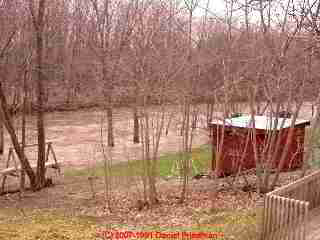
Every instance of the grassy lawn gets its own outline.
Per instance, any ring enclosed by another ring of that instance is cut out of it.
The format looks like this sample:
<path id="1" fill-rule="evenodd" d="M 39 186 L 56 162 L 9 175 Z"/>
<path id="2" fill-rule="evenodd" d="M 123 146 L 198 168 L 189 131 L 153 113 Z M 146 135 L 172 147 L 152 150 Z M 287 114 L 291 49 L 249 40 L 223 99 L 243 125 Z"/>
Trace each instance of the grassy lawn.
<path id="1" fill-rule="evenodd" d="M 82 239 L 91 240 L 105 239 L 100 237 L 98 233 L 106 230 L 122 232 L 129 231 L 134 233 L 141 232 L 147 232 L 155 234 L 158 232 L 165 233 L 177 233 L 182 234 L 182 232 L 193 233 L 210 233 L 217 234 L 218 237 L 213 239 L 238 239 L 242 240 L 256 239 L 256 219 L 252 213 L 248 212 L 240 212 L 222 211 L 216 214 L 201 213 L 201 217 L 206 216 L 208 220 L 204 223 L 188 227 L 163 228 L 159 227 L 151 227 L 140 229 L 134 229 L 123 226 L 105 226 L 98 224 L 93 220 L 80 217 L 68 217 L 52 212 L 42 212 L 38 211 L 26 217 L 18 217 L 12 220 L 0 224 L 0 240 L 74 240 Z M 159 239 L 158 236 L 153 238 L 143 238 L 146 239 Z M 163 239 L 169 239 L 166 237 Z"/>
<path id="2" fill-rule="evenodd" d="M 0 240 L 41 240 L 39 239 L 48 240 L 65 240 L 88 239 L 88 240 L 95 239 L 95 234 L 97 228 L 93 222 L 83 220 L 74 218 L 66 217 L 52 213 L 44 213 L 39 211 L 32 214 L 27 217 L 19 217 L 5 222 L 0 224 Z"/>
<path id="3" fill-rule="evenodd" d="M 178 165 L 176 165 L 184 156 L 185 158 L 190 157 L 192 160 L 192 176 L 199 173 L 206 172 L 210 169 L 212 156 L 211 151 L 211 146 L 207 145 L 204 145 L 200 147 L 193 149 L 191 154 L 170 153 L 160 156 L 157 162 L 157 169 L 159 177 L 166 177 L 174 175 L 177 176 L 179 175 Z M 143 161 L 139 160 L 135 160 L 127 162 L 122 162 L 112 165 L 112 174 L 115 176 L 140 176 L 142 173 L 143 165 Z M 89 169 L 73 170 L 66 170 L 65 173 L 66 176 L 95 176 L 100 177 L 104 176 L 104 165 L 102 161 Z"/>

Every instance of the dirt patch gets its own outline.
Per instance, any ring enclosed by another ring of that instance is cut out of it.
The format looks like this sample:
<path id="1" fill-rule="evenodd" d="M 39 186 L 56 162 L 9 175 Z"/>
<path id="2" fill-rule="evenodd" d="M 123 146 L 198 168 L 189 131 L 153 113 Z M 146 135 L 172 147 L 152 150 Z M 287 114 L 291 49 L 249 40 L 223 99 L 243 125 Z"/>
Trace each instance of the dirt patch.
<path id="1" fill-rule="evenodd" d="M 118 187 L 112 191 L 111 204 L 111 213 L 106 206 L 103 188 L 103 181 L 100 179 L 95 182 L 95 187 L 96 191 L 93 197 L 89 184 L 82 178 L 73 177 L 72 179 L 65 179 L 54 187 L 45 189 L 35 193 L 27 192 L 22 199 L 19 199 L 19 194 L 13 194 L 0 198 L 0 206 L 3 211 L 14 211 L 12 215 L 28 214 L 28 211 L 53 209 L 66 215 L 82 217 L 88 217 L 96 219 L 97 223 L 128 226 L 134 228 L 150 226 L 172 227 L 177 226 L 183 227 L 192 226 L 198 222 L 205 224 L 211 221 L 209 217 L 211 202 L 210 194 L 212 181 L 208 179 L 196 180 L 191 181 L 188 196 L 184 204 L 179 203 L 180 191 L 180 181 L 173 179 L 169 181 L 160 181 L 158 185 L 159 204 L 153 207 L 146 205 L 141 209 L 138 205 L 138 201 L 143 198 L 135 186 L 128 188 L 122 187 Z M 220 210 L 225 209 L 230 211 L 253 208 L 260 197 L 256 194 L 251 194 L 240 191 L 235 193 L 226 188 L 221 187 L 216 200 L 215 207 Z"/>
<path id="2" fill-rule="evenodd" d="M 44 189 L 38 192 L 26 192 L 22 199 L 16 194 L 0 197 L 0 207 L 5 217 L 26 214 L 34 210 L 41 211 L 53 210 L 68 216 L 87 217 L 96 221 L 97 223 L 105 225 L 126 226 L 133 229 L 138 229 L 144 227 L 160 226 L 166 228 L 175 226 L 180 227 L 185 227 L 197 224 L 220 224 L 224 222 L 217 213 L 222 212 L 229 213 L 227 212 L 248 211 L 253 211 L 253 214 L 258 214 L 263 204 L 263 196 L 251 191 L 241 191 L 245 185 L 242 178 L 237 179 L 233 188 L 227 183 L 226 179 L 221 178 L 214 182 L 206 177 L 199 180 L 191 179 L 188 190 L 189 189 L 186 201 L 182 205 L 179 201 L 181 190 L 181 183 L 179 179 L 159 180 L 158 185 L 158 191 L 159 204 L 153 207 L 147 205 L 139 206 L 139 201 L 143 200 L 142 189 L 141 183 L 125 182 L 125 180 L 118 182 L 113 185 L 111 199 L 111 212 L 107 206 L 104 191 L 104 183 L 102 178 L 94 180 L 94 192 L 85 177 L 64 177 L 63 175 L 53 181 L 57 184 L 50 188 Z M 279 186 L 283 185 L 298 179 L 301 171 L 281 173 Z M 218 193 L 214 201 L 214 210 L 217 212 L 213 215 L 211 211 L 212 201 L 212 197 L 211 193 L 213 184 L 217 187 Z M 254 175 L 249 175 L 247 178 L 251 184 L 255 184 L 256 179 Z"/>

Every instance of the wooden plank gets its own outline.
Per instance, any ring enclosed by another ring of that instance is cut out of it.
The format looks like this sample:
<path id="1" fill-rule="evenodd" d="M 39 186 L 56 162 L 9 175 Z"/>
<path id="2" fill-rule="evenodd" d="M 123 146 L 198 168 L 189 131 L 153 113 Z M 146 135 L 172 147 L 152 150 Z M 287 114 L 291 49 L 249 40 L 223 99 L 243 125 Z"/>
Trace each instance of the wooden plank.
<path id="1" fill-rule="evenodd" d="M 288 214 L 289 212 L 288 216 L 289 216 L 288 228 L 289 226 L 288 231 L 288 239 L 292 240 L 290 239 L 292 239 L 292 231 L 294 226 L 293 225 L 292 221 L 294 216 L 292 215 L 294 214 L 292 201 L 291 199 L 288 201 L 289 205 L 289 209 Z"/>
<path id="2" fill-rule="evenodd" d="M 302 213 L 301 208 L 302 203 L 299 201 L 297 201 L 297 207 L 296 212 L 297 210 L 298 215 L 296 219 L 297 232 L 296 235 L 297 233 L 296 238 L 297 240 L 301 240 L 301 234 L 302 228 L 300 220 L 302 215 L 303 215 L 303 211 Z"/>
<path id="3" fill-rule="evenodd" d="M 50 145 L 50 150 L 52 154 L 54 161 L 57 165 L 56 164 L 58 171 L 58 173 L 61 174 L 60 164 L 59 163 L 57 159 L 56 155 L 54 151 L 51 142 L 50 144 L 49 147 Z"/>
<path id="4" fill-rule="evenodd" d="M 279 239 L 282 239 L 284 235 L 285 231 L 285 219 L 286 215 L 284 214 L 286 214 L 285 209 L 285 203 L 286 199 L 282 197 L 280 197 L 279 211 L 280 213 L 280 220 L 279 222 L 281 227 L 280 228 L 279 235 Z"/>
<path id="5" fill-rule="evenodd" d="M 279 220 L 279 216 L 280 212 L 279 210 L 280 198 L 277 196 L 275 196 L 274 201 L 274 230 L 273 239 L 279 239 L 280 224 Z"/>
<path id="6" fill-rule="evenodd" d="M 298 225 L 300 226 L 299 229 L 300 227 L 299 231 L 299 235 L 298 239 L 301 240 L 303 240 L 303 225 L 304 209 L 304 205 L 300 200 L 299 208 L 300 216 L 299 214 Z"/>
<path id="7" fill-rule="evenodd" d="M 271 239 L 273 239 L 273 237 L 276 225 L 275 227 L 275 210 L 274 212 L 275 208 L 275 196 L 271 195 L 273 196 L 270 196 L 270 224 L 269 228 Z"/>
<path id="8" fill-rule="evenodd" d="M 297 237 L 297 236 L 299 232 L 299 227 L 301 226 L 297 225 L 299 217 L 299 204 L 298 200 L 294 200 L 294 216 L 295 216 L 293 220 L 293 226 L 294 224 L 293 231 L 293 240 L 300 240 Z"/>
<path id="9" fill-rule="evenodd" d="M 11 173 L 16 171 L 17 170 L 13 167 L 9 167 L 11 168 L 7 168 L 5 169 L 0 171 L 0 174 L 4 176 L 5 175 L 7 175 Z"/>
<path id="10" fill-rule="evenodd" d="M 60 167 L 60 163 L 59 162 L 55 163 L 57 162 L 49 162 L 45 163 L 45 166 L 49 168 L 50 167 L 51 168 L 58 169 Z"/>
<path id="11" fill-rule="evenodd" d="M 38 146 L 38 144 L 36 143 L 34 144 L 26 144 L 25 147 L 26 148 Z M 53 142 L 49 141 L 45 143 L 47 144 L 46 145 L 50 144 Z M 22 145 L 22 143 L 20 143 L 18 144 Z M 9 148 L 14 148 L 12 147 L 11 147 Z"/>
<path id="12" fill-rule="evenodd" d="M 7 160 L 6 164 L 6 168 L 9 168 L 9 165 L 11 157 L 13 153 L 13 149 L 11 148 L 10 147 Z M 4 191 L 5 186 L 7 175 L 8 174 L 3 175 L 1 188 L 1 192 L 5 192 Z"/>
<path id="13" fill-rule="evenodd" d="M 271 218 L 271 196 L 266 196 L 267 202 L 267 209 L 266 214 L 267 212 L 266 225 L 266 236 L 268 236 L 268 235 L 270 232 L 270 227 L 272 223 Z M 265 238 L 267 239 L 269 238 Z"/>
<path id="14" fill-rule="evenodd" d="M 263 210 L 262 223 L 261 239 L 265 239 L 266 233 L 266 216 L 267 216 L 266 212 L 267 208 L 266 203 L 266 195 L 264 198 Z"/>
<path id="15" fill-rule="evenodd" d="M 307 228 L 306 230 L 309 218 L 309 205 L 308 201 L 305 205 L 305 211 L 304 220 L 303 229 L 304 227 L 303 234 L 303 240 L 306 240 L 306 234 Z"/>
<path id="16" fill-rule="evenodd" d="M 285 239 L 289 238 L 288 232 L 289 234 L 290 230 L 290 201 L 288 198 L 286 201 L 286 221 L 285 228 L 286 226 L 286 231 L 285 233 L 286 237 Z"/>
<path id="17" fill-rule="evenodd" d="M 50 147 L 51 143 L 50 143 L 46 145 L 48 146 L 47 147 L 45 155 L 45 162 L 48 162 L 49 156 Z"/>
<path id="18" fill-rule="evenodd" d="M 7 168 L 0 171 L 0 175 L 4 175 L 2 176 L 8 175 L 15 172 L 20 171 L 21 171 L 21 167 L 20 166 L 16 168 L 14 167 Z M 60 164 L 59 162 L 55 163 L 57 162 L 46 162 L 45 165 L 45 167 L 52 168 L 58 168 Z M 35 165 L 31 165 L 32 170 L 33 169 L 35 169 L 38 167 Z"/>

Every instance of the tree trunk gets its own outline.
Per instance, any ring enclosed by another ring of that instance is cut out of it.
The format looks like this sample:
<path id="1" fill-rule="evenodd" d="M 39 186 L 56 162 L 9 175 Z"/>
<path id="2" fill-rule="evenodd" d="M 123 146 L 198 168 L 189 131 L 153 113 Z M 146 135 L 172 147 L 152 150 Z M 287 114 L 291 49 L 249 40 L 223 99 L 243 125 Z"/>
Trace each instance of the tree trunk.
<path id="1" fill-rule="evenodd" d="M 3 155 L 4 153 L 4 126 L 3 121 L 2 114 L 0 114 L 0 155 Z"/>
<path id="2" fill-rule="evenodd" d="M 183 140 L 183 155 L 182 160 L 183 176 L 182 189 L 180 199 L 180 203 L 184 202 L 186 198 L 187 190 L 189 180 L 190 160 L 190 155 L 189 155 L 191 152 L 189 148 L 190 134 L 190 104 L 188 100 L 185 100 L 184 107 L 184 113 L 183 111 L 184 116 L 184 120 L 183 125 L 184 125 Z"/>
<path id="3" fill-rule="evenodd" d="M 108 131 L 107 136 L 107 143 L 109 147 L 114 147 L 114 143 L 113 126 L 113 110 L 112 91 L 112 84 L 110 78 L 108 80 L 108 71 L 106 67 L 106 59 L 103 57 L 101 61 L 102 68 L 102 72 L 104 91 L 104 95 L 106 102 L 107 122 L 107 127 Z"/>
<path id="4" fill-rule="evenodd" d="M 134 120 L 134 127 L 133 142 L 136 143 L 140 143 L 139 129 L 139 125 L 138 112 L 137 107 L 134 107 L 133 112 L 134 110 L 133 114 Z"/>
<path id="5" fill-rule="evenodd" d="M 114 147 L 114 143 L 113 126 L 113 110 L 111 104 L 109 103 L 107 107 L 107 114 L 108 130 L 108 146 L 110 147 Z"/>
<path id="6" fill-rule="evenodd" d="M 29 178 L 31 187 L 34 191 L 36 188 L 36 176 L 29 163 L 18 141 L 18 138 L 15 132 L 14 128 L 12 124 L 12 120 L 9 112 L 8 107 L 5 96 L 4 97 L 2 86 L 0 81 L 0 96 L 1 108 L 0 115 L 2 115 L 3 122 L 8 132 L 12 142 L 13 146 L 18 157 L 20 161 L 22 167 L 25 171 Z"/>
<path id="7" fill-rule="evenodd" d="M 149 195 L 150 193 L 149 197 L 151 205 L 156 205 L 158 202 L 156 186 L 156 179 L 155 181 L 156 176 L 152 176 L 152 173 L 149 177 Z M 152 161 L 151 159 L 150 161 Z"/>
<path id="8" fill-rule="evenodd" d="M 44 117 L 44 99 L 45 95 L 43 69 L 43 33 L 45 17 L 45 0 L 39 0 L 38 16 L 36 18 L 33 4 L 33 0 L 31 3 L 30 8 L 36 33 L 36 54 L 37 76 L 37 119 L 38 141 L 38 148 L 37 171 L 37 188 L 40 189 L 44 187 L 46 181 L 45 176 L 46 172 L 45 165 L 45 140 Z"/>
<path id="9" fill-rule="evenodd" d="M 149 186 L 149 200 L 151 204 L 151 205 L 155 205 L 158 201 L 157 199 L 156 182 L 155 177 L 156 179 L 156 177 L 153 172 L 153 164 L 155 164 L 155 163 L 154 159 L 151 159 L 150 146 L 150 132 L 149 115 L 150 114 L 145 112 L 145 154 L 147 165 L 148 184 Z"/>
<path id="10" fill-rule="evenodd" d="M 21 143 L 21 147 L 24 154 L 25 154 L 26 136 L 26 123 L 27 105 L 27 72 L 25 72 L 23 82 L 23 93 L 24 91 L 23 101 L 22 120 Z M 20 190 L 23 191 L 24 191 L 25 185 L 25 171 L 22 167 L 21 171 L 20 182 Z"/>

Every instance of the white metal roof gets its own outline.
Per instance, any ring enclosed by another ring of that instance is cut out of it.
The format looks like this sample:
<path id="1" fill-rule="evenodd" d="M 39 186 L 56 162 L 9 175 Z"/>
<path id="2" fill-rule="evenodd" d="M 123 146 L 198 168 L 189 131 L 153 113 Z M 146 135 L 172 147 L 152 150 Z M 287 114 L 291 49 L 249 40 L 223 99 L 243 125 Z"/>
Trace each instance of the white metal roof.
<path id="1" fill-rule="evenodd" d="M 240 117 L 225 119 L 225 125 L 228 126 L 239 127 L 244 128 L 248 128 L 252 127 L 251 115 L 245 115 Z M 255 128 L 258 129 L 268 130 L 276 128 L 275 127 L 275 119 L 277 118 L 272 118 L 269 116 L 255 116 Z M 277 130 L 281 130 L 280 129 L 283 123 L 283 128 L 289 128 L 291 125 L 291 120 L 293 119 L 287 118 L 278 118 Z M 300 119 L 296 119 L 295 123 L 295 127 L 297 125 L 304 124 L 308 124 L 311 122 L 308 120 Z M 223 125 L 223 121 L 219 120 L 215 121 L 210 122 L 213 124 Z"/>

